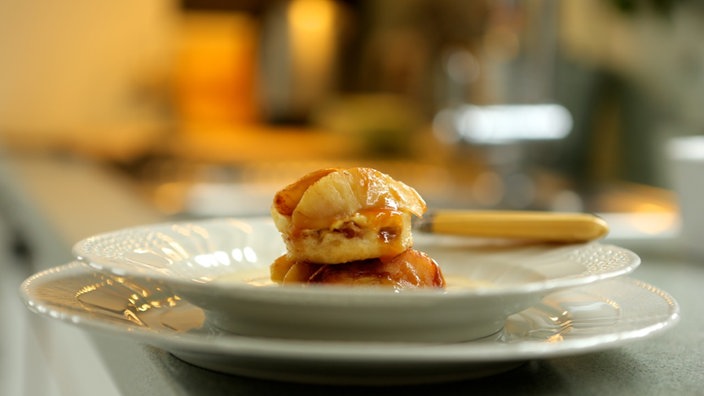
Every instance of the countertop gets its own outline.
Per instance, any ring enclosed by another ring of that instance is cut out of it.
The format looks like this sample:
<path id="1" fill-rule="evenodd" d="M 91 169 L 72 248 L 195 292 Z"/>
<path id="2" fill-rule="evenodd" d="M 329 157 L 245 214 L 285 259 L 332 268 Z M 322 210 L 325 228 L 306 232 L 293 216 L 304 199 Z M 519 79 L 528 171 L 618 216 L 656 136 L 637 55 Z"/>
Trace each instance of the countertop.
<path id="1" fill-rule="evenodd" d="M 644 261 L 632 276 L 667 290 L 681 305 L 681 319 L 677 326 L 661 335 L 611 350 L 558 358 L 530 361 L 509 372 L 476 380 L 408 387 L 351 387 L 317 386 L 258 380 L 213 372 L 184 363 L 162 350 L 139 344 L 129 339 L 88 331 L 37 316 L 22 308 L 16 289 L 23 278 L 35 272 L 71 261 L 70 248 L 76 241 L 93 234 L 134 225 L 158 222 L 167 219 L 137 194 L 132 184 L 121 175 L 95 163 L 68 156 L 24 156 L 7 153 L 0 156 L 0 239 L 6 241 L 2 269 L 3 316 L 15 319 L 3 323 L 0 356 L 0 393 L 30 395 L 85 395 L 98 393 L 106 395 L 214 395 L 227 394 L 346 395 L 383 393 L 387 395 L 430 394 L 574 394 L 704 395 L 704 309 L 701 304 L 701 286 L 704 282 L 704 260 L 691 257 L 681 250 L 676 240 L 618 241 L 621 245 L 638 253 Z"/>

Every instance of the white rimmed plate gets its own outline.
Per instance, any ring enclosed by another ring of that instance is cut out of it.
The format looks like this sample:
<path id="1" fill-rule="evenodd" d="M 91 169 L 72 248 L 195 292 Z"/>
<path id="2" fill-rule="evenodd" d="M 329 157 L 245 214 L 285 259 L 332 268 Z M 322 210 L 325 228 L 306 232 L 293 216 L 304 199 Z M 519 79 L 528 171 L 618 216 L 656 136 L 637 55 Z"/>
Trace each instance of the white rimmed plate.
<path id="1" fill-rule="evenodd" d="M 22 284 L 21 293 L 28 308 L 41 315 L 83 327 L 103 331 L 162 348 L 192 364 L 222 372 L 268 379 L 314 383 L 359 384 L 409 384 L 473 378 L 503 371 L 527 360 L 569 355 L 612 348 L 656 335 L 673 326 L 679 320 L 679 306 L 669 294 L 642 281 L 624 277 L 552 293 L 530 308 L 508 317 L 501 332 L 491 337 L 471 342 L 440 344 L 320 341 L 246 337 L 223 332 L 208 325 L 201 309 L 183 300 L 165 285 L 142 280 L 134 280 L 95 271 L 80 263 L 76 262 L 33 275 Z"/>
<path id="2" fill-rule="evenodd" d="M 418 290 L 398 292 L 385 288 L 306 287 L 273 285 L 269 280 L 268 266 L 285 251 L 281 237 L 270 219 L 220 219 L 142 226 L 94 236 L 79 242 L 73 247 L 76 257 L 97 270 L 120 276 L 165 282 L 182 297 L 205 310 L 209 321 L 216 326 L 241 335 L 303 339 L 448 342 L 477 339 L 497 332 L 508 316 L 535 304 L 548 293 L 630 273 L 640 264 L 637 254 L 620 247 L 595 243 L 572 245 L 509 244 L 503 241 L 485 241 L 429 235 L 416 235 L 415 247 L 426 252 L 439 263 L 448 281 L 448 290 Z"/>

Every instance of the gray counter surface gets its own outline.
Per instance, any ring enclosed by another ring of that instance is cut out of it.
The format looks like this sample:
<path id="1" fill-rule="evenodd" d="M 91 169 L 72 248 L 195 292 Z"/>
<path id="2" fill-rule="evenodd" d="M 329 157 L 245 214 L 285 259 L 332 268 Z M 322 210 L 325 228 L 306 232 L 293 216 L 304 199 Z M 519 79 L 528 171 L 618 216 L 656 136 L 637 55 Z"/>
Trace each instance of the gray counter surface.
<path id="1" fill-rule="evenodd" d="M 85 395 L 99 393 L 106 395 L 214 395 L 227 394 L 280 395 L 345 395 L 382 393 L 386 395 L 533 394 L 607 395 L 612 394 L 670 395 L 704 395 L 704 307 L 701 302 L 704 282 L 704 262 L 682 253 L 675 241 L 665 240 L 620 244 L 637 252 L 644 261 L 633 275 L 667 291 L 681 304 L 681 321 L 676 327 L 661 335 L 607 351 L 528 362 L 509 372 L 477 380 L 420 386 L 384 388 L 316 386 L 265 381 L 217 373 L 189 365 L 156 348 L 141 345 L 128 339 L 88 331 L 33 315 L 21 306 L 15 290 L 22 279 L 32 273 L 71 261 L 70 248 L 77 240 L 96 233 L 134 225 L 164 221 L 164 217 L 139 197 L 130 181 L 93 163 L 65 157 L 26 157 L 6 155 L 0 158 L 0 240 L 6 241 L 2 264 L 3 316 L 12 315 L 18 319 L 3 322 L 0 349 L 0 393 L 30 395 Z"/>

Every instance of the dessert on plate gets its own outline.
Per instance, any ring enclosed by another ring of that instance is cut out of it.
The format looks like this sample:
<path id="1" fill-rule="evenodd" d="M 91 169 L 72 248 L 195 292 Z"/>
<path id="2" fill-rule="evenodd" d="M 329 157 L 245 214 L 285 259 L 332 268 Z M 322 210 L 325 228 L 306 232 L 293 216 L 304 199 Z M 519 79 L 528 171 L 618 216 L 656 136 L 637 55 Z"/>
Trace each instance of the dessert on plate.
<path id="1" fill-rule="evenodd" d="M 411 220 L 413 216 L 421 217 L 426 210 L 426 204 L 416 190 L 382 172 L 369 168 L 358 167 L 348 169 L 328 168 L 311 172 L 276 193 L 272 204 L 271 215 L 285 242 L 287 253 L 278 258 L 270 267 L 272 281 L 283 284 L 321 284 L 390 286 L 399 289 L 426 287 L 444 287 L 445 281 L 438 264 L 426 254 L 413 249 Z"/>

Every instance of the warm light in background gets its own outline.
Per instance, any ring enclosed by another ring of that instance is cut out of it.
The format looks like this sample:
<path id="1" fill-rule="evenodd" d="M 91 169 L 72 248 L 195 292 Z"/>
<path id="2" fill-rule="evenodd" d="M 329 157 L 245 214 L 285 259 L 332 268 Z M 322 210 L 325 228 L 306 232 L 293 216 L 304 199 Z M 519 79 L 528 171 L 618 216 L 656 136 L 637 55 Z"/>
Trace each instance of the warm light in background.
<path id="1" fill-rule="evenodd" d="M 300 84 L 294 87 L 301 103 L 308 103 L 327 91 L 330 83 L 328 79 L 334 66 L 335 35 L 334 30 L 336 9 L 331 0 L 295 0 L 290 5 L 287 13 L 289 29 L 289 40 L 292 57 L 292 70 Z"/>
<path id="2" fill-rule="evenodd" d="M 305 32 L 311 34 L 323 34 L 330 31 L 333 25 L 335 11 L 332 3 L 328 0 L 296 0 L 291 3 L 288 14 L 290 19 L 292 28 L 294 32 Z"/>
<path id="3" fill-rule="evenodd" d="M 190 13 L 183 18 L 180 34 L 180 46 L 176 61 L 175 84 L 176 98 L 175 102 L 181 123 L 220 124 L 253 122 L 258 119 L 258 111 L 256 107 L 256 86 L 254 82 L 257 68 L 256 58 L 257 52 L 257 24 L 253 18 L 242 13 L 220 14 L 212 13 Z"/>
<path id="4" fill-rule="evenodd" d="M 630 225 L 635 229 L 645 234 L 652 235 L 656 235 L 675 228 L 678 223 L 678 218 L 677 213 L 668 208 L 661 205 L 646 202 L 633 205 L 633 210 L 634 214 L 630 216 Z"/>

